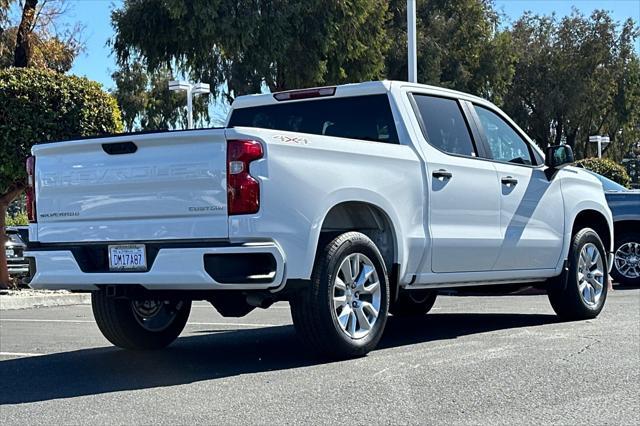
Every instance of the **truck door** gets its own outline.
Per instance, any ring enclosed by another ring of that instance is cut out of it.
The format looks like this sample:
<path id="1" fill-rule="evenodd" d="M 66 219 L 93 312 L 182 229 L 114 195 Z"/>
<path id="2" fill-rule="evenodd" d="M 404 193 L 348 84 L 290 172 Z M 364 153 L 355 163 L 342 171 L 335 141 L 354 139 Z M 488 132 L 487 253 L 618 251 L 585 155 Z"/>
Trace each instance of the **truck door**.
<path id="1" fill-rule="evenodd" d="M 491 162 L 480 159 L 477 145 L 462 110 L 462 104 L 456 99 L 414 93 L 410 95 L 426 144 L 425 151 L 427 170 L 427 202 L 428 214 L 426 218 L 432 241 L 430 249 L 431 255 L 431 271 L 439 273 L 490 271 L 496 261 L 501 247 L 500 222 L 500 189 L 498 185 L 496 169 Z M 427 273 L 429 260 L 425 259 L 422 270 Z"/>
<path id="2" fill-rule="evenodd" d="M 559 179 L 548 179 L 545 173 L 542 159 L 522 136 L 497 112 L 481 106 L 475 105 L 470 107 L 476 114 L 488 158 L 492 161 L 497 170 L 500 190 L 500 228 L 503 241 L 499 256 L 493 268 L 496 271 L 506 270 L 549 269 L 555 268 L 560 258 L 563 245 L 564 221 L 564 206 Z"/>

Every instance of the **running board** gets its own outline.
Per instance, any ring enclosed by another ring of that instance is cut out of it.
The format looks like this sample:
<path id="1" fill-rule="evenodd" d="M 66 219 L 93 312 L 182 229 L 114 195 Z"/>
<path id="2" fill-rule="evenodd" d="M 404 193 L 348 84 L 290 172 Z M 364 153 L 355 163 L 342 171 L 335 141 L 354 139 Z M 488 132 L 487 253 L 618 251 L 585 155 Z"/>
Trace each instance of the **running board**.
<path id="1" fill-rule="evenodd" d="M 405 285 L 403 288 L 407 290 L 416 289 L 425 289 L 442 288 L 459 287 L 493 285 L 522 284 L 543 282 L 547 280 L 547 278 L 531 278 L 529 279 L 521 279 L 478 281 L 455 282 L 439 283 L 431 283 L 423 284 L 417 283 L 410 285 Z"/>

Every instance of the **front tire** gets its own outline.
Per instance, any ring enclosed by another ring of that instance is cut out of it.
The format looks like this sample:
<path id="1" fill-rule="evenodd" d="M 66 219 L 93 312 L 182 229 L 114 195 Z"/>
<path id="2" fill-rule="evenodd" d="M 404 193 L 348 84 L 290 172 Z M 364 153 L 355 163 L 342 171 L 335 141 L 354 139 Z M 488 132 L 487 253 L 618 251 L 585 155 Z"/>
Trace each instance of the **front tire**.
<path id="1" fill-rule="evenodd" d="M 616 239 L 614 251 L 614 262 L 611 274 L 616 282 L 622 285 L 629 286 L 636 286 L 640 285 L 640 232 L 628 232 Z"/>
<path id="2" fill-rule="evenodd" d="M 299 293 L 290 301 L 292 317 L 296 330 L 303 341 L 310 349 L 323 355 L 339 359 L 363 356 L 376 347 L 382 336 L 388 315 L 389 299 L 389 287 L 386 268 L 378 248 L 366 235 L 356 232 L 348 232 L 337 237 L 327 244 L 319 248 L 319 254 L 315 263 L 310 286 Z"/>
<path id="3" fill-rule="evenodd" d="M 560 279 L 551 280 L 548 287 L 548 296 L 554 310 L 559 317 L 568 320 L 580 320 L 596 318 L 603 308 L 607 294 L 607 262 L 604 247 L 599 237 L 595 231 L 589 228 L 585 228 L 576 233 L 573 237 L 568 259 L 569 265 L 565 287 Z"/>
<path id="4" fill-rule="evenodd" d="M 116 346 L 126 349 L 135 350 L 147 350 L 160 349 L 169 345 L 177 338 L 184 328 L 187 322 L 191 307 L 191 300 L 141 300 L 126 298 L 107 297 L 106 291 L 97 291 L 92 293 L 91 299 L 93 312 L 97 324 L 104 337 Z"/>

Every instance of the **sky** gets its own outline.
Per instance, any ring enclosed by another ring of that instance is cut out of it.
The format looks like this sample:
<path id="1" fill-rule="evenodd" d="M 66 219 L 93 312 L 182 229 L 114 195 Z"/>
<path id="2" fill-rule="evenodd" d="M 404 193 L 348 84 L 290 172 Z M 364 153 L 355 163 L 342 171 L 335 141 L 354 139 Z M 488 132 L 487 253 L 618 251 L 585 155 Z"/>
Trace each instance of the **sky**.
<path id="1" fill-rule="evenodd" d="M 113 29 L 110 22 L 110 13 L 113 8 L 121 5 L 123 0 L 70 0 L 71 10 L 66 18 L 70 23 L 81 22 L 86 28 L 84 36 L 86 43 L 86 51 L 77 58 L 70 73 L 84 76 L 102 83 L 104 87 L 108 89 L 113 87 L 113 82 L 110 75 L 116 69 L 115 60 L 106 43 L 113 35 Z M 496 9 L 504 13 L 507 24 L 516 20 L 527 10 L 537 14 L 550 14 L 554 12 L 561 17 L 570 14 L 574 7 L 585 14 L 589 14 L 595 9 L 604 9 L 609 10 L 616 21 L 623 21 L 630 17 L 640 24 L 640 0 L 495 0 Z M 640 39 L 636 47 L 640 53 Z"/>

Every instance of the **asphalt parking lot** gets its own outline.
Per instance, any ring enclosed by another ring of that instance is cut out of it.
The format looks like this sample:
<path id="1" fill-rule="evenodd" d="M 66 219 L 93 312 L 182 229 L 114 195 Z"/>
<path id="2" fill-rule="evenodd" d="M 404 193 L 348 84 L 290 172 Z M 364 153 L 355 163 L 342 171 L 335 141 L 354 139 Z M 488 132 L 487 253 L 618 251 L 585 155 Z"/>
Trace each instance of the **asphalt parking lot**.
<path id="1" fill-rule="evenodd" d="M 183 336 L 167 350 L 149 353 L 133 353 L 110 347 L 93 322 L 90 305 L 0 312 L 0 424 L 60 424 L 113 423 L 174 424 L 200 423 L 231 424 L 334 423 L 375 424 L 523 424 L 640 424 L 640 290 L 615 290 L 598 320 L 560 323 L 553 314 L 545 296 L 471 297 L 440 297 L 431 314 L 416 320 L 390 319 L 380 348 L 363 359 L 327 363 L 300 349 L 286 304 L 279 304 L 266 311 L 258 310 L 243 319 L 222 318 L 206 303 L 196 303 Z"/>

